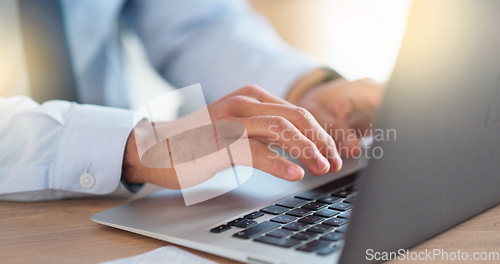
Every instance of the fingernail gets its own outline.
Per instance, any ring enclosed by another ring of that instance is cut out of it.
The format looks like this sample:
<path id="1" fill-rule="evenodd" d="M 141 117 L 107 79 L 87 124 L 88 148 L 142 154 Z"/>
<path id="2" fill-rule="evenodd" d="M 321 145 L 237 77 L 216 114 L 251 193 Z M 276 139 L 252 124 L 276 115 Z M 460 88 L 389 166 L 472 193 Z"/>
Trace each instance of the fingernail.
<path id="1" fill-rule="evenodd" d="M 321 155 L 317 157 L 317 168 L 320 173 L 326 173 L 329 169 L 329 163 L 327 159 Z"/>
<path id="2" fill-rule="evenodd" d="M 300 178 L 304 175 L 304 171 L 300 166 L 296 165 L 291 165 L 287 168 L 287 172 L 288 178 L 292 179 L 296 179 Z"/>
<path id="3" fill-rule="evenodd" d="M 337 172 L 341 170 L 343 164 L 343 160 L 342 159 L 338 153 L 336 153 L 333 159 L 332 166 L 331 164 L 330 172 Z"/>

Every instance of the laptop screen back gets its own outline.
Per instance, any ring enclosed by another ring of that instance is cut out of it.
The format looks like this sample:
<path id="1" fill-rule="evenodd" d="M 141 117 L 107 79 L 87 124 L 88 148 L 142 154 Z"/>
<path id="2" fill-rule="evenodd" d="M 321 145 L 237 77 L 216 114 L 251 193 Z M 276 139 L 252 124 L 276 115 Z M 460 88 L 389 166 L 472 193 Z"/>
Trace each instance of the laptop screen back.
<path id="1" fill-rule="evenodd" d="M 383 129 L 395 129 L 396 137 L 389 141 L 375 141 L 375 145 L 384 151 L 381 159 L 372 159 L 362 175 L 359 194 L 353 213 L 340 263 L 366 263 L 370 257 L 366 252 L 394 252 L 400 249 L 408 249 L 449 228 L 499 203 L 500 199 L 500 33 L 500 1 L 435 0 L 415 1 L 410 14 L 408 27 L 376 127 Z"/>

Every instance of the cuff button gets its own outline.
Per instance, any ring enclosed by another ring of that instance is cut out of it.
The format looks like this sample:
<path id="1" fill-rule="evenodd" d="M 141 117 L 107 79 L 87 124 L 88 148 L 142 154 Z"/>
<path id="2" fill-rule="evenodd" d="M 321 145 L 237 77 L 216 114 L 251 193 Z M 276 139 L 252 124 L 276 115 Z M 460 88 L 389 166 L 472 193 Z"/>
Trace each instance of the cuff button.
<path id="1" fill-rule="evenodd" d="M 91 175 L 87 173 L 83 174 L 82 174 L 79 179 L 79 183 L 82 187 L 86 188 L 90 188 L 95 185 L 95 180 L 94 176 Z"/>

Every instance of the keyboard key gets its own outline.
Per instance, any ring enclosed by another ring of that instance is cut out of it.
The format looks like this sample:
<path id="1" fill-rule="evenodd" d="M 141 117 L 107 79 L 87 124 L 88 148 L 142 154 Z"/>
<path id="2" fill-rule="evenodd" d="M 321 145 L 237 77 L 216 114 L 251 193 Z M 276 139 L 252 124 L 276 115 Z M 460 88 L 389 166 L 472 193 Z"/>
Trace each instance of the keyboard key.
<path id="1" fill-rule="evenodd" d="M 301 232 L 292 236 L 291 238 L 295 239 L 304 240 L 308 240 L 312 238 L 313 238 L 319 234 L 315 233 L 305 232 Z"/>
<path id="2" fill-rule="evenodd" d="M 246 219 L 242 218 L 238 218 L 236 219 L 235 219 L 227 223 L 227 225 L 231 226 L 235 226 L 240 223 L 244 221 L 248 221 Z"/>
<path id="3" fill-rule="evenodd" d="M 341 213 L 336 217 L 347 219 L 349 219 L 351 214 L 351 211 L 346 211 Z"/>
<path id="4" fill-rule="evenodd" d="M 294 197 L 309 200 L 314 200 L 329 196 L 329 192 L 330 193 L 334 190 L 341 188 L 342 186 L 351 185 L 356 178 L 357 174 L 358 173 L 353 173 L 349 175 L 348 175 L 337 180 L 332 181 L 323 185 L 297 195 Z"/>
<path id="5" fill-rule="evenodd" d="M 331 195 L 334 196 L 345 198 L 348 197 L 352 195 L 355 195 L 355 191 L 352 189 L 348 189 L 350 188 L 342 190 L 336 192 Z"/>
<path id="6" fill-rule="evenodd" d="M 339 227 L 348 223 L 348 220 L 340 218 L 332 218 L 327 220 L 321 223 L 323 224 L 330 225 L 335 227 Z"/>
<path id="7" fill-rule="evenodd" d="M 331 232 L 319 238 L 321 239 L 331 241 L 335 241 L 342 240 L 344 238 L 344 234 L 339 232 Z"/>
<path id="8" fill-rule="evenodd" d="M 323 203 L 332 204 L 336 202 L 338 202 L 342 199 L 339 197 L 332 196 L 329 196 L 322 198 L 316 201 Z"/>
<path id="9" fill-rule="evenodd" d="M 294 232 L 293 231 L 281 228 L 280 229 L 276 229 L 271 231 L 272 232 L 267 233 L 266 235 L 275 237 L 280 238 L 286 237 L 294 234 Z"/>
<path id="10" fill-rule="evenodd" d="M 277 205 L 289 208 L 296 208 L 308 203 L 308 201 L 303 199 L 295 198 L 290 198 L 288 199 L 287 199 L 277 203 L 276 205 Z"/>
<path id="11" fill-rule="evenodd" d="M 297 248 L 296 250 L 307 252 L 313 252 L 324 247 L 328 246 L 330 243 L 329 241 L 323 240 L 314 240 L 310 242 Z"/>
<path id="12" fill-rule="evenodd" d="M 308 227 L 309 227 L 309 225 L 305 223 L 297 222 L 293 222 L 288 224 L 284 226 L 283 227 L 283 228 L 288 229 L 294 231 L 299 231 L 304 229 Z"/>
<path id="13" fill-rule="evenodd" d="M 264 215 L 265 214 L 259 211 L 254 211 L 256 212 L 253 212 L 244 216 L 245 219 L 250 219 L 252 220 L 260 217 Z"/>
<path id="14" fill-rule="evenodd" d="M 278 215 L 288 211 L 289 209 L 285 207 L 275 205 L 271 205 L 259 210 L 262 212 L 275 215 Z"/>
<path id="15" fill-rule="evenodd" d="M 214 228 L 210 230 L 210 232 L 215 233 L 221 233 L 230 229 L 231 229 L 231 226 L 225 225 L 221 225 L 219 226 Z"/>
<path id="16" fill-rule="evenodd" d="M 346 199 L 345 198 L 343 202 L 351 204 L 355 202 L 357 196 L 352 196 Z"/>
<path id="17" fill-rule="evenodd" d="M 290 239 L 285 239 L 268 236 L 262 236 L 254 240 L 255 241 L 268 244 L 286 248 L 289 248 L 294 246 L 301 242 L 302 241 L 294 239 L 288 238 Z"/>
<path id="18" fill-rule="evenodd" d="M 235 237 L 246 239 L 252 238 L 260 234 L 271 230 L 280 226 L 280 224 L 272 222 L 266 221 L 249 228 L 242 231 L 238 232 L 233 235 Z"/>
<path id="19" fill-rule="evenodd" d="M 339 202 L 341 203 L 337 203 L 330 206 L 329 209 L 333 209 L 341 211 L 345 211 L 351 208 L 351 205 L 347 203 Z"/>
<path id="20" fill-rule="evenodd" d="M 235 225 L 235 227 L 244 228 L 248 228 L 253 226 L 257 224 L 257 221 L 255 221 L 244 219 L 246 220 Z"/>
<path id="21" fill-rule="evenodd" d="M 305 231 L 308 231 L 306 232 L 319 233 L 324 233 L 333 229 L 333 226 L 326 225 L 320 224 L 318 225 L 313 226 Z"/>
<path id="22" fill-rule="evenodd" d="M 329 209 L 323 209 L 314 213 L 314 215 L 315 215 L 327 218 L 331 217 L 340 213 L 340 211 Z"/>
<path id="23" fill-rule="evenodd" d="M 356 192 L 358 190 L 358 186 L 357 181 L 356 183 L 346 188 L 347 190 Z"/>
<path id="24" fill-rule="evenodd" d="M 270 221 L 277 222 L 282 224 L 286 224 L 290 222 L 295 221 L 297 218 L 293 216 L 287 215 L 278 215 L 270 220 Z"/>
<path id="25" fill-rule="evenodd" d="M 334 245 L 335 246 L 326 247 L 318 251 L 317 254 L 321 256 L 325 256 L 329 255 L 338 250 L 338 248 Z"/>
<path id="26" fill-rule="evenodd" d="M 358 194 L 358 184 L 356 184 L 358 183 L 354 184 L 346 188 L 346 190 L 352 192 L 352 195 L 354 195 Z"/>
<path id="27" fill-rule="evenodd" d="M 328 195 L 328 190 L 318 190 L 312 189 L 314 190 L 307 191 L 303 193 L 299 194 L 294 197 L 298 198 L 303 199 L 311 201 L 311 200 L 315 200 L 317 199 Z"/>
<path id="28" fill-rule="evenodd" d="M 309 215 L 310 216 L 306 216 L 299 219 L 298 221 L 304 223 L 311 224 L 315 224 L 324 220 L 325 218 L 319 216 Z"/>
<path id="29" fill-rule="evenodd" d="M 335 232 L 345 233 L 347 230 L 348 225 L 343 225 L 345 226 L 340 227 L 335 230 Z"/>
<path id="30" fill-rule="evenodd" d="M 307 204 L 301 207 L 303 208 L 313 210 L 318 210 L 326 207 L 327 205 L 328 207 L 328 204 L 316 202 L 311 202 Z"/>
<path id="31" fill-rule="evenodd" d="M 313 211 L 312 210 L 301 208 L 298 208 L 291 210 L 285 214 L 294 216 L 298 217 L 301 217 L 305 215 L 309 214 Z"/>

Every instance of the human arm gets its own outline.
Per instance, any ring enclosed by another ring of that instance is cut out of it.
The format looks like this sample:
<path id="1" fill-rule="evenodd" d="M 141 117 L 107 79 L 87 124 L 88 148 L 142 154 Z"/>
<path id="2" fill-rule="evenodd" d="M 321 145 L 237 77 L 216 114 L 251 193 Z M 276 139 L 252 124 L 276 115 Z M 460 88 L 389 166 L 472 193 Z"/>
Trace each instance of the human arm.
<path id="1" fill-rule="evenodd" d="M 339 75 L 331 70 L 326 71 L 318 64 L 283 42 L 269 24 L 241 1 L 219 1 L 213 0 L 201 1 L 162 1 L 132 1 L 126 8 L 128 21 L 142 40 L 153 64 L 164 77 L 178 87 L 200 82 L 207 92 L 207 100 L 212 101 L 225 95 L 237 87 L 250 83 L 257 84 L 275 95 L 307 109 L 313 114 L 322 126 L 327 128 L 338 144 L 343 150 L 341 154 L 345 157 L 356 155 L 359 148 L 359 138 L 349 129 L 364 129 L 381 102 L 382 90 L 379 85 L 367 80 L 348 82 Z M 330 110 L 344 108 L 342 117 Z M 344 110 L 355 111 L 351 113 Z"/>
<path id="2" fill-rule="evenodd" d="M 287 100 L 310 111 L 322 126 L 334 139 L 342 157 L 357 157 L 360 153 L 361 149 L 361 145 L 360 141 L 362 137 L 370 135 L 373 120 L 375 113 L 381 105 L 383 97 L 383 85 L 368 78 L 351 81 L 345 79 L 328 68 L 320 68 L 305 76 L 292 86 L 287 96 Z"/>
<path id="3" fill-rule="evenodd" d="M 276 97 L 261 88 L 254 86 L 245 86 L 208 105 L 208 111 L 214 125 L 221 121 L 239 123 L 245 127 L 251 152 L 252 167 L 290 181 L 300 180 L 304 175 L 304 170 L 296 164 L 269 150 L 270 145 L 278 146 L 287 151 L 294 150 L 293 154 L 312 174 L 319 175 L 340 170 L 342 161 L 335 147 L 335 142 L 319 125 L 310 113 L 304 109 Z M 196 167 L 195 179 L 177 179 L 176 168 L 172 168 L 144 166 L 138 154 L 135 135 L 131 132 L 125 152 L 123 177 L 128 183 L 135 184 L 147 182 L 170 188 L 181 188 L 179 182 L 190 182 L 196 184 L 214 175 L 201 175 L 206 173 L 205 168 Z M 194 142 L 189 138 L 180 143 L 180 147 L 184 144 L 198 144 L 203 141 L 205 145 L 211 140 L 200 140 L 199 136 L 205 139 L 205 135 L 198 135 Z M 214 158 L 211 162 L 213 168 L 218 168 L 218 164 L 224 164 L 224 159 L 218 160 Z M 173 155 L 165 153 L 161 159 L 167 159 Z M 155 124 L 155 129 L 161 130 L 163 124 Z M 196 153 L 183 153 L 188 157 L 196 156 Z M 199 152 L 206 152 L 198 147 L 194 148 L 188 147 Z M 239 156 L 235 153 L 231 149 L 232 155 Z M 216 135 L 220 143 L 221 137 Z"/>

